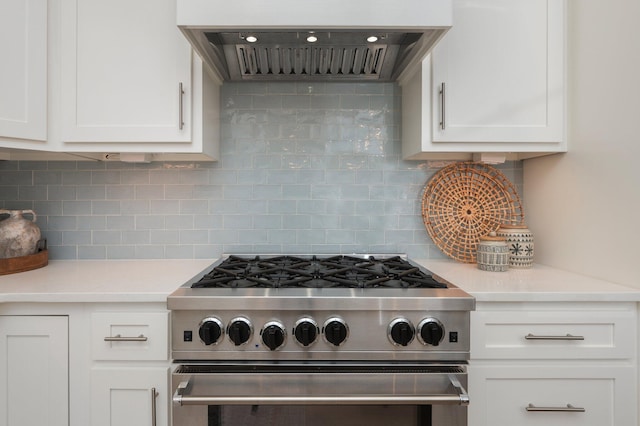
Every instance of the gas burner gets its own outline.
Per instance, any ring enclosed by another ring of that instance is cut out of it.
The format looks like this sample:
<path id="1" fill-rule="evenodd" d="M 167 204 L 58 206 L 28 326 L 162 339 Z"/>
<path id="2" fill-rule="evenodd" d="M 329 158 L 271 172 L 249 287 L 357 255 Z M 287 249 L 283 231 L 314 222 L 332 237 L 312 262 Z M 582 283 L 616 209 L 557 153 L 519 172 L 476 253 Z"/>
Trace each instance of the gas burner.
<path id="1" fill-rule="evenodd" d="M 446 284 L 436 281 L 433 277 L 399 256 L 378 259 L 372 256 L 366 257 L 347 256 L 341 255 L 324 257 L 316 256 L 256 256 L 250 257 L 230 256 L 191 287 L 230 288 L 245 288 L 250 287 L 273 288 L 377 288 L 381 287 L 394 288 L 446 288 Z"/>

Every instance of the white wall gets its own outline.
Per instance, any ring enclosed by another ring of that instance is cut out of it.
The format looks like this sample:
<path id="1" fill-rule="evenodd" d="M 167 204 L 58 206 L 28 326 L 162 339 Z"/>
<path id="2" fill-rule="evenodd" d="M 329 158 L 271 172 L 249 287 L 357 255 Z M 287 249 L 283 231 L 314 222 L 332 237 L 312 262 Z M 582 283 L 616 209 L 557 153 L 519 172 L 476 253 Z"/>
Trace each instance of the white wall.
<path id="1" fill-rule="evenodd" d="M 524 161 L 524 200 L 528 223 L 536 238 L 536 262 L 583 273 L 640 288 L 640 44 L 640 0 L 569 0 L 568 55 L 568 134 L 569 153 Z"/>

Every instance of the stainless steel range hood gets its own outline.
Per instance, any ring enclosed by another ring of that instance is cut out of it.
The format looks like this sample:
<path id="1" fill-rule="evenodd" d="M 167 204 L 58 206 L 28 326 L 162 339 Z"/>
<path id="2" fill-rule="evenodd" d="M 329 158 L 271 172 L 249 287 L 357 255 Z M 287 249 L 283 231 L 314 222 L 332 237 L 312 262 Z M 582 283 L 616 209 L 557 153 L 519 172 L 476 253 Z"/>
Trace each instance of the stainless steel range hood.
<path id="1" fill-rule="evenodd" d="M 217 77 L 224 81 L 393 81 L 418 64 L 452 25 L 452 0 L 253 0 L 236 1 L 208 0 L 177 0 L 177 24 L 194 48 Z"/>

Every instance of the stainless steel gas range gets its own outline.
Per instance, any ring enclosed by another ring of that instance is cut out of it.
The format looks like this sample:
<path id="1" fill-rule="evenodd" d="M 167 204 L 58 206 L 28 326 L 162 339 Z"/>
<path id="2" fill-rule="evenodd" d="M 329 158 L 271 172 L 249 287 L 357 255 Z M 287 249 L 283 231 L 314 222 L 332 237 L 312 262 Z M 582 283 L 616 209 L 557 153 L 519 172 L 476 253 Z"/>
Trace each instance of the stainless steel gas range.
<path id="1" fill-rule="evenodd" d="M 284 255 L 262 256 L 237 255 L 223 257 L 204 275 L 184 285 L 168 297 L 171 313 L 172 357 L 176 366 L 173 376 L 173 425 L 225 426 L 250 425 L 365 425 L 392 424 L 397 425 L 466 424 L 466 366 L 469 355 L 469 317 L 476 301 L 466 293 L 401 255 L 350 255 L 320 256 Z"/>

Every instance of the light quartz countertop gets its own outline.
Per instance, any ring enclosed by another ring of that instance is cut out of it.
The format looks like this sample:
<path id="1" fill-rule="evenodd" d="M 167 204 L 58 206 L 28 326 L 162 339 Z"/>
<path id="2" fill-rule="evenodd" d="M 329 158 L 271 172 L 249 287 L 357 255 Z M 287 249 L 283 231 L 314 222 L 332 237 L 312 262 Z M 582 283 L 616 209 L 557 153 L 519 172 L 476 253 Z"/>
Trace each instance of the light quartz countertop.
<path id="1" fill-rule="evenodd" d="M 90 260 L 51 260 L 48 265 L 40 269 L 0 276 L 0 302 L 161 302 L 165 302 L 167 295 L 197 275 L 207 270 L 214 260 L 114 260 L 110 261 Z"/>
<path id="2" fill-rule="evenodd" d="M 505 272 L 489 272 L 478 269 L 476 264 L 466 264 L 454 261 L 444 260 L 413 260 L 436 274 L 456 285 L 475 297 L 477 302 L 620 302 L 627 301 L 636 302 L 640 301 L 640 289 L 628 287 L 602 280 L 542 265 L 535 264 L 531 269 L 510 269 Z"/>
<path id="3" fill-rule="evenodd" d="M 115 260 L 111 261 L 71 260 L 53 260 L 46 267 L 30 271 L 0 276 L 0 302 L 44 303 L 49 302 L 91 303 L 112 302 L 165 302 L 168 295 L 181 285 L 208 270 L 215 259 L 206 260 Z M 512 269 L 506 272 L 488 272 L 479 270 L 475 264 L 467 264 L 446 260 L 413 260 L 474 296 L 478 302 L 522 302 L 551 301 L 601 302 L 640 301 L 640 290 L 536 264 L 532 269 Z"/>

